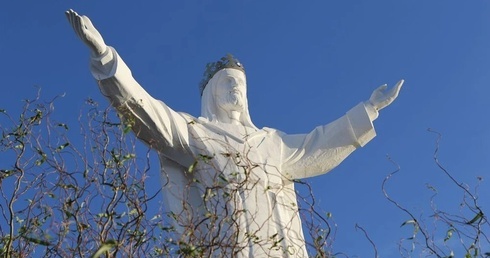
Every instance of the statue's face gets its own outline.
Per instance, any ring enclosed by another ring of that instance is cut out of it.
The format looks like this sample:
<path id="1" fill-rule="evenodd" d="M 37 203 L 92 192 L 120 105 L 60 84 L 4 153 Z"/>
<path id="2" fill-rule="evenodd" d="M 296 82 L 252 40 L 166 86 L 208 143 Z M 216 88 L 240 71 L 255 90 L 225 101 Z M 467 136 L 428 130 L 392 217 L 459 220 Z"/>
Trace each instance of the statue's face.
<path id="1" fill-rule="evenodd" d="M 226 111 L 243 111 L 245 107 L 246 89 L 246 78 L 244 73 L 236 69 L 223 69 L 220 73 L 216 86 L 214 90 L 214 98 L 218 107 Z"/>

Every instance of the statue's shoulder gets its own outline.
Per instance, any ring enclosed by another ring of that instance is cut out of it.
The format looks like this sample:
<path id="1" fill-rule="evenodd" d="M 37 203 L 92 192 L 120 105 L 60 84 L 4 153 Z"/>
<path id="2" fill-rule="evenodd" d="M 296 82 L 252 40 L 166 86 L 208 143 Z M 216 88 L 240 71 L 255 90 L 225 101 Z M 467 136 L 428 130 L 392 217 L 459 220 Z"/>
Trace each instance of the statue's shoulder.
<path id="1" fill-rule="evenodd" d="M 183 112 L 178 112 L 178 114 L 188 122 L 195 121 L 196 119 L 195 117 L 187 113 Z"/>
<path id="2" fill-rule="evenodd" d="M 259 129 L 269 134 L 274 134 L 280 136 L 286 135 L 285 134 L 285 133 L 281 131 L 274 128 L 264 127 L 261 129 Z"/>

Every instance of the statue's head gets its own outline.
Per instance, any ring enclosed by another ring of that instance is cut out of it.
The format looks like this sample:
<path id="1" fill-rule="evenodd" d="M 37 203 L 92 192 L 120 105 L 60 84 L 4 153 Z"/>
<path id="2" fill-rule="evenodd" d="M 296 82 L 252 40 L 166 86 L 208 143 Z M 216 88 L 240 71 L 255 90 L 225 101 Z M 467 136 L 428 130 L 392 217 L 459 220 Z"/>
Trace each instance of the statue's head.
<path id="1" fill-rule="evenodd" d="M 211 86 L 212 87 L 211 91 L 217 107 L 227 112 L 232 111 L 243 112 L 246 107 L 246 79 L 245 75 L 242 71 L 235 69 L 227 68 L 221 70 L 215 74 L 215 85 Z"/>
<path id="2" fill-rule="evenodd" d="M 202 105 L 201 116 L 210 120 L 219 119 L 220 113 L 239 112 L 241 123 L 247 126 L 255 127 L 251 121 L 248 110 L 247 92 L 247 88 L 245 72 L 243 65 L 235 58 L 230 54 L 228 54 L 218 61 L 207 64 L 203 79 L 200 84 Z"/>
<path id="3" fill-rule="evenodd" d="M 239 62 L 239 60 L 234 57 L 230 54 L 228 54 L 226 55 L 216 62 L 211 62 L 206 65 L 206 69 L 203 75 L 203 78 L 200 83 L 200 87 L 201 97 L 203 94 L 204 90 L 207 86 L 210 80 L 219 72 L 224 69 L 234 69 L 243 72 L 243 77 L 245 72 L 243 65 Z"/>

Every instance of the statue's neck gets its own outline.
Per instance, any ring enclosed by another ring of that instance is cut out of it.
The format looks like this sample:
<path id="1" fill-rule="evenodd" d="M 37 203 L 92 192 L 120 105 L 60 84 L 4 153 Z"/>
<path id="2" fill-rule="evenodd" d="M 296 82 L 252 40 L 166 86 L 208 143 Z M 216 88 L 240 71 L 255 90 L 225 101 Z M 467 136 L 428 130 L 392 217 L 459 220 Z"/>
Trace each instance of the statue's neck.
<path id="1" fill-rule="evenodd" d="M 240 123 L 230 123 L 218 122 L 217 125 L 221 130 L 223 130 L 229 134 L 233 135 L 236 137 L 243 139 L 247 137 L 249 135 L 257 131 L 255 128 L 252 128 L 244 125 Z"/>
<path id="2" fill-rule="evenodd" d="M 225 124 L 229 124 L 238 125 L 242 124 L 240 119 L 241 113 L 237 111 L 228 111 L 226 112 L 219 112 L 217 116 L 215 116 L 217 120 L 218 121 Z"/>
<path id="3" fill-rule="evenodd" d="M 242 136 L 245 136 L 256 131 L 256 129 L 244 125 L 240 119 L 241 115 L 241 112 L 237 111 L 230 111 L 225 113 L 221 113 L 221 114 L 222 115 L 217 117 L 217 122 L 220 124 L 219 127 L 230 133 L 237 133 Z"/>
<path id="4" fill-rule="evenodd" d="M 237 111 L 232 111 L 228 114 L 229 122 L 230 123 L 236 125 L 242 124 L 240 120 L 240 117 L 241 113 Z"/>

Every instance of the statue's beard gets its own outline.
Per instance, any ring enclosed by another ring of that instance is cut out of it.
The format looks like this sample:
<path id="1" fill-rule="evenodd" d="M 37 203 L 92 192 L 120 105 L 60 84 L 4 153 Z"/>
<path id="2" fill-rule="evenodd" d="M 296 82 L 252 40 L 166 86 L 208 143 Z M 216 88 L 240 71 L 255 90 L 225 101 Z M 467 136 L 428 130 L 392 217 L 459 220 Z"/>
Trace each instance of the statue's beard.
<path id="1" fill-rule="evenodd" d="M 231 92 L 225 96 L 218 99 L 218 106 L 226 111 L 239 111 L 239 112 L 243 111 L 245 105 L 244 100 L 241 93 L 239 92 Z"/>

